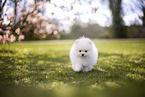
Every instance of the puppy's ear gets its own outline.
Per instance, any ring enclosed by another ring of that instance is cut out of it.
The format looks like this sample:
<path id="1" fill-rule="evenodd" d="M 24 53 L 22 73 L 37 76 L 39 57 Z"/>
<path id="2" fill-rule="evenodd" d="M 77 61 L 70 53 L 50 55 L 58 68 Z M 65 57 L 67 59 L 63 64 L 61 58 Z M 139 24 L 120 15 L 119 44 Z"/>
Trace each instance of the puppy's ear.
<path id="1" fill-rule="evenodd" d="M 91 46 L 92 42 L 91 39 L 90 41 L 89 39 L 88 42 Z"/>
<path id="2" fill-rule="evenodd" d="M 76 39 L 75 44 L 78 44 L 79 42 L 79 40 L 77 40 Z"/>

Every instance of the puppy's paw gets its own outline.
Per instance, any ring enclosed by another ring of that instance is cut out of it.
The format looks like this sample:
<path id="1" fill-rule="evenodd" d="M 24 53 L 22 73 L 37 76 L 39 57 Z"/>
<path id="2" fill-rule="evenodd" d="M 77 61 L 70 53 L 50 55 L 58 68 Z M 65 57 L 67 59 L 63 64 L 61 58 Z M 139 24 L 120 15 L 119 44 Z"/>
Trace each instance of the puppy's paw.
<path id="1" fill-rule="evenodd" d="M 83 70 L 83 72 L 87 72 L 86 73 L 92 70 L 92 66 L 88 67 L 85 67 Z"/>
<path id="2" fill-rule="evenodd" d="M 81 71 L 81 68 L 73 68 L 73 70 L 77 72 Z"/>
<path id="3" fill-rule="evenodd" d="M 74 71 L 78 72 L 82 70 L 82 66 L 78 64 L 77 65 L 73 65 L 72 68 Z"/>

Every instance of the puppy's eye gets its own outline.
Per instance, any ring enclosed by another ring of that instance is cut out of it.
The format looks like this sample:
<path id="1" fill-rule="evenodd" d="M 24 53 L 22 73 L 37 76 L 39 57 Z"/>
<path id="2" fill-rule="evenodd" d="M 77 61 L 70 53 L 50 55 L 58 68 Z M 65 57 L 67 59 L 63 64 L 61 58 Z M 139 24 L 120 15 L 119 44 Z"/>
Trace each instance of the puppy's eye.
<path id="1" fill-rule="evenodd" d="M 84 51 L 87 52 L 87 50 Z"/>
<path id="2" fill-rule="evenodd" d="M 78 51 L 81 52 L 81 50 Z"/>

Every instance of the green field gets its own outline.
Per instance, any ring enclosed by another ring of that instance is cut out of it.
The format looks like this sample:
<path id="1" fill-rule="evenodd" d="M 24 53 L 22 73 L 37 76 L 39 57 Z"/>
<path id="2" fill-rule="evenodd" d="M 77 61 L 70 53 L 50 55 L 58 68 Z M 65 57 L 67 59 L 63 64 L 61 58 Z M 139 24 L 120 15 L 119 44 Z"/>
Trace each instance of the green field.
<path id="1" fill-rule="evenodd" d="M 69 52 L 74 40 L 62 40 L 40 41 L 23 42 L 17 43 L 13 43 L 9 45 L 0 45 L 0 88 L 37 88 L 41 90 L 50 91 L 57 91 L 60 96 L 59 90 L 64 91 L 68 93 L 73 89 L 81 89 L 79 88 L 95 91 L 100 91 L 99 97 L 108 97 L 105 95 L 112 95 L 111 91 L 106 93 L 107 90 L 118 89 L 129 87 L 131 87 L 131 89 L 136 89 L 140 91 L 140 92 L 133 92 L 132 96 L 133 95 L 137 94 L 137 95 L 142 93 L 139 93 L 145 89 L 145 40 L 98 40 L 93 40 L 98 48 L 99 55 L 97 64 L 93 68 L 93 70 L 87 73 L 81 72 L 76 72 L 72 70 L 70 61 L 69 56 Z"/>

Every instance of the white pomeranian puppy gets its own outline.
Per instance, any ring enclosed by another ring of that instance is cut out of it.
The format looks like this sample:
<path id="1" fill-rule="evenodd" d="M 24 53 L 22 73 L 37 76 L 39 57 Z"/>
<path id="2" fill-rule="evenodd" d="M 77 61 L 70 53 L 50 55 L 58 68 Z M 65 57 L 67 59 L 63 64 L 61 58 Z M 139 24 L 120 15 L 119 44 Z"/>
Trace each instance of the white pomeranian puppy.
<path id="1" fill-rule="evenodd" d="M 76 40 L 73 45 L 70 52 L 70 58 L 72 66 L 72 69 L 75 71 L 80 71 L 82 70 L 83 72 L 87 72 L 92 70 L 93 65 L 95 65 L 97 61 L 98 56 L 98 52 L 96 47 L 94 43 L 90 39 L 85 37 L 81 37 L 81 38 Z"/>

